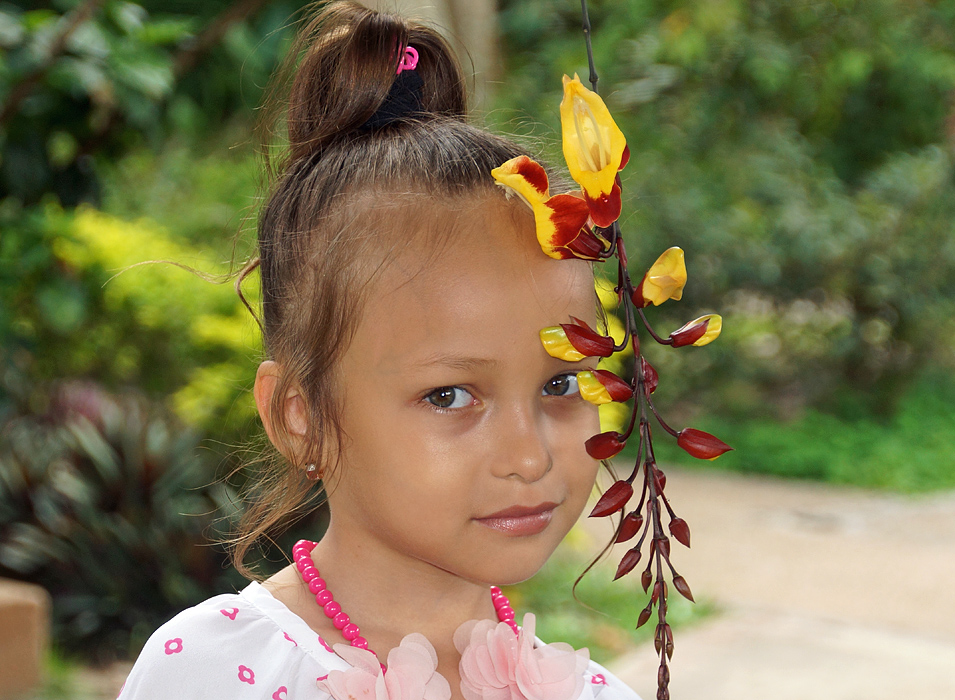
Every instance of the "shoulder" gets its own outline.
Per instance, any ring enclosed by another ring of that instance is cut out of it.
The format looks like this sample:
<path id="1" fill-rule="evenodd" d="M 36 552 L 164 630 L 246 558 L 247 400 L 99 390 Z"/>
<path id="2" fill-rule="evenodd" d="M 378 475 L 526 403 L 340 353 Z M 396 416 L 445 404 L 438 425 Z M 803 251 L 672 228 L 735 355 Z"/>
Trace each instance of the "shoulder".
<path id="1" fill-rule="evenodd" d="M 585 672 L 585 691 L 580 695 L 581 700 L 592 698 L 596 700 L 640 700 L 639 696 L 627 685 L 604 667 L 594 661 L 590 661 L 588 668 Z"/>
<path id="2" fill-rule="evenodd" d="M 316 695 L 316 677 L 328 673 L 322 663 L 304 647 L 298 644 L 282 623 L 295 624 L 294 620 L 284 620 L 266 605 L 259 605 L 269 600 L 260 585 L 253 583 L 241 593 L 216 596 L 180 613 L 159 628 L 148 640 L 128 677 L 118 700 L 167 700 L 171 698 L 212 700 L 251 697 L 279 700 L 294 696 Z M 299 628 L 293 631 L 301 636 L 304 632 Z"/>

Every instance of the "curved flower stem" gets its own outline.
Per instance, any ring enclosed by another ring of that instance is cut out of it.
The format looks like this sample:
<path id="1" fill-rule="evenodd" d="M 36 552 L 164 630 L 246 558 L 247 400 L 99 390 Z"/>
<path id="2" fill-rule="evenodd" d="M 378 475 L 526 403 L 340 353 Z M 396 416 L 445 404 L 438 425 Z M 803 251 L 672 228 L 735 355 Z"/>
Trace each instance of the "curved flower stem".
<path id="1" fill-rule="evenodd" d="M 672 340 L 668 339 L 664 339 L 661 337 L 654 331 L 646 317 L 643 309 L 636 310 L 639 314 L 645 327 L 652 337 L 659 343 L 665 345 L 672 345 Z"/>
<path id="2" fill-rule="evenodd" d="M 587 0 L 581 0 L 582 14 L 582 27 L 585 38 L 589 68 L 590 73 L 589 78 L 594 93 L 598 93 L 597 84 L 599 79 L 596 70 L 593 55 L 591 39 L 591 28 L 587 4 Z"/>
<path id="3" fill-rule="evenodd" d="M 678 432 L 670 426 L 664 421 L 655 407 L 651 398 L 647 396 L 646 400 L 650 408 L 660 425 L 670 434 L 677 438 Z"/>

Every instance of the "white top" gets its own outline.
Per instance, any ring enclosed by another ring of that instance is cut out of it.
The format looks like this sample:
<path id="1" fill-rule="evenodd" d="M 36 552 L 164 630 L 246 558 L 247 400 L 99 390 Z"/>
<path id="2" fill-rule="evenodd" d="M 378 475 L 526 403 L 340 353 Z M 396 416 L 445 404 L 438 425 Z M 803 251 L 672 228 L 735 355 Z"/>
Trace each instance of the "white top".
<path id="1" fill-rule="evenodd" d="M 316 685 L 317 679 L 326 676 L 330 670 L 347 670 L 351 666 L 332 651 L 331 643 L 323 639 L 258 582 L 252 582 L 238 594 L 218 595 L 180 613 L 162 626 L 148 639 L 117 700 L 281 700 L 327 700 L 331 697 Z M 586 671 L 584 688 L 578 700 L 640 700 L 636 693 L 598 664 L 592 661 Z"/>

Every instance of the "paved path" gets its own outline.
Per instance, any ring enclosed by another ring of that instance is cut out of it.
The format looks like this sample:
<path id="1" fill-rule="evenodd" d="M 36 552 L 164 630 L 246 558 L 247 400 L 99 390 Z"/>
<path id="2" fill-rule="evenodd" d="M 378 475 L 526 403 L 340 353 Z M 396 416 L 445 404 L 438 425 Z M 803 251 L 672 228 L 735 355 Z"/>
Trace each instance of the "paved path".
<path id="1" fill-rule="evenodd" d="M 901 497 L 830 486 L 708 472 L 668 470 L 667 493 L 677 513 L 691 524 L 693 549 L 674 546 L 674 563 L 689 582 L 696 598 L 714 600 L 722 612 L 696 626 L 676 633 L 670 696 L 675 700 L 884 700 L 892 699 L 955 700 L 955 493 L 918 497 Z M 609 666 L 647 700 L 655 698 L 656 658 L 651 644 L 614 661 Z"/>

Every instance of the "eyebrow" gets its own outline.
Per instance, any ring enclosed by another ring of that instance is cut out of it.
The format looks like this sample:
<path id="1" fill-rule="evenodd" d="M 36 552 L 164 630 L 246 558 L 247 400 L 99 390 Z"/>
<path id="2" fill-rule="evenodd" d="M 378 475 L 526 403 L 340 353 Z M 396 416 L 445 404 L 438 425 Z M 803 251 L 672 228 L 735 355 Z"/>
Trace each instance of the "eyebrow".
<path id="1" fill-rule="evenodd" d="M 418 362 L 413 365 L 414 368 L 423 368 L 438 365 L 460 370 L 472 370 L 478 368 L 489 368 L 499 365 L 498 361 L 493 359 L 467 356 L 444 353 L 438 353 L 429 356 Z"/>

